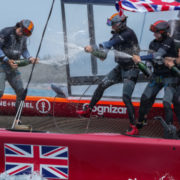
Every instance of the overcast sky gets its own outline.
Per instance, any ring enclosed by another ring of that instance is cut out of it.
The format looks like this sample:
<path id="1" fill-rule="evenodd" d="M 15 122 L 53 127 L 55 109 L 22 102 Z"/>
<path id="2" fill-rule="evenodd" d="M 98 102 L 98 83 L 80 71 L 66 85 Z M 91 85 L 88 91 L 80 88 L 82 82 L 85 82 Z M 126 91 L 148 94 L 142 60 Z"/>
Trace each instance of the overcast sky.
<path id="1" fill-rule="evenodd" d="M 35 28 L 33 33 L 28 42 L 28 47 L 30 52 L 32 56 L 35 56 L 39 45 L 40 40 L 49 12 L 53 0 L 1 0 L 0 11 L 0 29 L 10 26 L 14 26 L 17 22 L 23 19 L 29 19 L 34 22 Z M 87 11 L 87 7 L 84 5 L 65 5 L 66 12 L 68 35 L 68 39 L 70 43 L 81 44 L 83 46 L 89 43 L 88 34 Z M 54 6 L 54 7 L 43 42 L 41 51 L 40 52 L 40 56 L 51 54 L 54 55 L 64 55 L 62 27 L 61 16 L 61 11 L 60 0 L 56 0 Z M 176 17 L 175 12 L 168 12 L 167 14 L 163 14 L 149 13 L 146 17 L 145 24 L 143 32 L 142 30 L 142 26 L 144 14 L 138 13 L 133 13 L 125 12 L 128 16 L 128 25 L 134 29 L 140 41 L 140 37 L 141 31 L 146 35 L 142 40 L 141 45 L 142 43 L 143 48 L 146 47 L 152 37 L 153 39 L 152 33 L 149 32 L 149 24 L 158 19 L 163 19 L 168 20 Z M 111 6 L 95 6 L 94 9 L 95 26 L 96 32 L 96 37 L 97 43 L 104 41 L 109 39 L 110 35 L 110 28 L 106 26 L 106 20 L 112 13 L 116 13 L 115 7 Z M 149 35 L 146 34 L 149 33 Z"/>
<path id="2" fill-rule="evenodd" d="M 40 40 L 47 18 L 51 6 L 52 0 L 0 0 L 1 1 L 0 12 L 0 29 L 4 28 L 5 27 L 13 26 L 19 21 L 23 19 L 29 19 L 33 21 L 35 26 L 35 27 L 34 31 L 32 35 L 29 39 L 28 44 L 29 49 L 32 55 L 35 56 Z M 61 17 L 61 11 L 60 0 L 56 0 L 55 2 L 53 11 L 51 19 L 50 19 L 46 33 L 45 39 L 42 46 L 41 54 L 57 53 L 56 52 L 58 48 L 59 50 L 58 43 L 60 41 L 59 33 L 62 32 Z M 50 43 L 54 40 L 55 41 L 53 47 L 52 46 L 52 45 L 47 46 L 47 44 L 52 44 Z M 58 40 L 59 37 L 59 41 Z"/>

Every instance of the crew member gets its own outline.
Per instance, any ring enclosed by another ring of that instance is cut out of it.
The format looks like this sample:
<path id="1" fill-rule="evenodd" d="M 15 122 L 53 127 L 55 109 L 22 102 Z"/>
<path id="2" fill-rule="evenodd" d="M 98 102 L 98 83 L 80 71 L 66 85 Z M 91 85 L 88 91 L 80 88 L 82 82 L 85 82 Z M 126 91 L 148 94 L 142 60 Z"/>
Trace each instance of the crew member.
<path id="1" fill-rule="evenodd" d="M 108 50 L 114 49 L 115 55 L 115 61 L 118 65 L 113 69 L 111 70 L 99 84 L 97 88 L 94 93 L 90 103 L 85 109 L 76 111 L 78 114 L 84 116 L 89 117 L 91 112 L 93 108 L 103 95 L 104 91 L 109 87 L 117 83 L 120 83 L 123 79 L 123 91 L 122 93 L 123 101 L 126 105 L 130 121 L 130 127 L 126 134 L 129 135 L 133 135 L 138 134 L 138 130 L 136 127 L 134 108 L 131 101 L 131 97 L 139 74 L 139 70 L 131 58 L 120 57 L 119 51 L 125 52 L 130 55 L 136 54 L 137 56 L 139 53 L 139 47 L 137 38 L 133 30 L 126 26 L 127 18 L 128 17 L 123 14 L 120 17 L 119 12 L 111 16 L 107 21 L 107 25 L 112 26 L 112 36 L 109 41 L 104 42 L 99 45 L 99 47 L 89 45 L 85 47 L 85 51 L 91 53 L 102 60 L 106 59 Z"/>
<path id="2" fill-rule="evenodd" d="M 161 89 L 164 88 L 164 93 L 163 102 L 165 114 L 165 120 L 167 124 L 172 124 L 173 120 L 173 112 L 171 106 L 171 102 L 172 104 L 173 97 L 176 91 L 177 79 L 169 69 L 169 68 L 165 66 L 163 59 L 166 57 L 176 57 L 177 55 L 176 51 L 175 50 L 175 45 L 173 40 L 169 35 L 169 26 L 168 22 L 161 20 L 159 20 L 150 26 L 150 31 L 154 32 L 155 39 L 150 43 L 149 48 L 151 53 L 145 56 L 141 56 L 141 58 L 139 56 L 135 55 L 133 57 L 134 62 L 137 63 L 141 61 L 141 59 L 143 60 L 148 60 L 152 62 L 153 68 L 154 69 L 152 77 L 150 81 L 146 87 L 141 97 L 140 107 L 139 112 L 139 117 L 137 125 L 138 128 L 142 128 L 144 124 L 144 120 L 152 106 L 155 100 L 156 96 Z"/>
<path id="3" fill-rule="evenodd" d="M 177 87 L 176 89 L 176 93 L 174 95 L 173 102 L 174 106 L 174 110 L 178 119 L 178 120 L 180 124 L 180 49 L 179 47 L 178 54 L 178 58 L 174 58 L 170 57 L 165 58 L 165 64 L 174 74 L 175 75 L 179 78 L 178 81 Z"/>
<path id="4" fill-rule="evenodd" d="M 28 37 L 30 37 L 33 31 L 34 27 L 34 25 L 32 21 L 25 19 L 15 24 L 17 25 L 11 27 L 7 27 L 1 30 L 0 33 L 0 97 L 2 97 L 4 92 L 6 79 L 14 90 L 17 96 L 16 103 L 16 108 L 17 110 L 21 99 L 21 97 L 24 91 L 23 84 L 20 73 L 18 70 L 18 65 L 15 60 L 19 60 L 22 55 L 26 60 L 27 58 L 30 63 L 34 63 L 38 61 L 30 55 L 28 50 L 26 42 Z"/>

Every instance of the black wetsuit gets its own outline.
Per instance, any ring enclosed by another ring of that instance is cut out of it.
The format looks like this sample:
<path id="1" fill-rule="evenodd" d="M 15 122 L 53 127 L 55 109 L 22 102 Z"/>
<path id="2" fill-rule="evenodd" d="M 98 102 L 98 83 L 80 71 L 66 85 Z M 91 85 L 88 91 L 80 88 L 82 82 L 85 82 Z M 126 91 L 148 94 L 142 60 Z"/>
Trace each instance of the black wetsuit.
<path id="1" fill-rule="evenodd" d="M 128 113 L 130 121 L 131 124 L 135 124 L 134 109 L 134 108 L 131 101 L 131 97 L 138 77 L 139 71 L 137 67 L 135 65 L 131 58 L 123 58 L 119 56 L 118 55 L 118 51 L 122 51 L 131 55 L 135 54 L 139 54 L 139 47 L 137 38 L 135 34 L 131 29 L 127 27 L 126 29 L 118 33 L 113 33 L 113 35 L 111 39 L 101 44 L 100 45 L 100 49 L 104 49 L 106 51 L 113 49 L 115 50 L 115 61 L 118 65 L 111 71 L 108 73 L 98 86 L 94 93 L 91 101 L 89 107 L 93 108 L 98 101 L 99 101 L 103 94 L 105 89 L 106 89 L 114 84 L 119 83 L 123 80 L 123 100 L 127 108 Z"/>
<path id="2" fill-rule="evenodd" d="M 174 107 L 175 112 L 179 122 L 180 124 L 180 84 L 177 88 L 176 93 L 175 93 L 173 101 Z"/>
<path id="3" fill-rule="evenodd" d="M 174 95 L 173 102 L 174 106 L 174 110 L 178 119 L 178 120 L 180 124 L 180 75 L 179 77 L 180 73 L 180 66 L 178 65 L 175 66 L 179 69 L 176 70 L 179 71 L 174 74 L 178 76 L 178 82 L 176 90 L 176 93 Z"/>
<path id="4" fill-rule="evenodd" d="M 170 31 L 175 42 L 176 50 L 178 51 L 180 47 L 180 20 L 178 19 L 174 19 L 167 22 L 171 25 L 170 26 L 171 31 Z M 173 101 L 174 107 L 175 112 L 178 118 L 179 124 L 180 122 L 180 78 L 179 76 L 179 80 L 177 89 L 175 94 L 174 97 Z M 180 72 L 180 67 L 178 64 L 177 66 L 179 69 Z"/>
<path id="5" fill-rule="evenodd" d="M 152 62 L 154 70 L 153 75 L 150 81 L 146 87 L 142 95 L 141 100 L 139 114 L 139 122 L 142 122 L 152 106 L 155 100 L 156 96 L 163 87 L 164 89 L 164 93 L 163 102 L 165 114 L 165 119 L 168 124 L 171 124 L 173 121 L 173 112 L 171 106 L 174 94 L 176 91 L 177 79 L 169 69 L 169 68 L 164 65 L 163 58 L 166 57 L 177 57 L 177 54 L 175 50 L 175 45 L 173 39 L 167 36 L 161 41 L 154 40 L 150 43 L 149 48 L 149 49 L 154 51 L 155 52 L 151 54 L 152 56 L 151 62 Z M 144 59 L 145 61 L 145 56 Z"/>
<path id="6" fill-rule="evenodd" d="M 0 97 L 2 97 L 4 92 L 6 79 L 14 90 L 17 96 L 16 103 L 16 109 L 18 108 L 22 95 L 24 91 L 23 84 L 20 73 L 18 70 L 19 69 L 12 69 L 8 63 L 8 60 L 11 59 L 15 60 L 20 59 L 21 54 L 25 59 L 31 58 L 30 57 L 30 55 L 27 49 L 26 40 L 27 42 L 27 37 L 23 36 L 20 36 L 22 37 L 16 35 L 16 31 L 15 27 L 9 27 L 5 28 L 0 31 Z"/>

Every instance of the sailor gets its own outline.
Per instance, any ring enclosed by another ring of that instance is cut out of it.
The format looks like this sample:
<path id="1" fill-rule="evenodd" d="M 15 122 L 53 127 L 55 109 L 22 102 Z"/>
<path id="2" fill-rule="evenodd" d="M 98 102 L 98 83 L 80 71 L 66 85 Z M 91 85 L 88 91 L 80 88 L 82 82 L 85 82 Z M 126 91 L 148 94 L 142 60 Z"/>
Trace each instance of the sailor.
<path id="1" fill-rule="evenodd" d="M 165 65 L 179 78 L 178 81 L 177 87 L 176 89 L 176 93 L 174 95 L 173 102 L 174 106 L 174 110 L 178 119 L 178 120 L 180 124 L 180 45 L 179 47 L 178 54 L 178 58 L 174 58 L 170 57 L 165 58 Z"/>
<path id="2" fill-rule="evenodd" d="M 176 57 L 177 55 L 176 51 L 175 50 L 175 45 L 173 40 L 174 39 L 169 36 L 169 26 L 168 22 L 161 20 L 159 20 L 150 26 L 150 31 L 154 32 L 155 39 L 150 43 L 149 47 L 150 53 L 147 55 L 139 57 L 139 56 L 135 55 L 134 54 L 133 59 L 136 64 L 142 60 L 147 60 L 152 62 L 153 68 L 154 69 L 153 74 L 141 97 L 139 113 L 139 117 L 137 125 L 138 128 L 142 128 L 144 124 L 144 121 L 155 100 L 156 96 L 161 89 L 164 88 L 164 93 L 163 102 L 165 113 L 165 120 L 167 124 L 172 124 L 173 120 L 173 112 L 171 106 L 171 102 L 172 104 L 173 97 L 176 91 L 177 79 L 173 74 L 169 68 L 165 66 L 163 59 L 166 57 Z"/>
<path id="3" fill-rule="evenodd" d="M 180 12 L 179 10 L 177 17 L 177 19 L 173 19 L 168 21 L 168 22 L 170 26 L 170 35 L 174 40 L 177 52 L 180 46 Z"/>
<path id="4" fill-rule="evenodd" d="M 166 64 L 169 68 L 173 70 L 175 69 L 177 70 L 180 69 L 180 11 L 179 10 L 177 17 L 177 19 L 174 19 L 167 22 L 170 24 L 170 34 L 173 38 L 175 42 L 176 49 L 178 52 L 178 58 L 167 58 L 166 60 Z M 174 107 L 175 112 L 178 118 L 179 123 L 180 123 L 180 77 L 179 77 L 180 73 L 180 70 L 179 70 L 179 75 L 178 72 L 175 73 L 179 78 L 179 80 L 177 90 L 174 97 L 173 101 Z"/>
<path id="5" fill-rule="evenodd" d="M 95 91 L 91 100 L 90 104 L 82 110 L 78 110 L 77 112 L 79 115 L 89 117 L 91 112 L 93 108 L 103 95 L 104 91 L 109 87 L 117 83 L 120 83 L 123 79 L 123 90 L 122 95 L 123 101 L 126 105 L 130 121 L 130 127 L 125 134 L 129 135 L 134 135 L 138 134 L 138 129 L 136 128 L 135 115 L 134 108 L 131 101 L 131 97 L 139 74 L 139 69 L 135 65 L 131 57 L 127 57 L 127 58 L 119 56 L 119 51 L 124 52 L 131 55 L 135 54 L 138 55 L 139 53 L 139 48 L 138 41 L 136 35 L 133 30 L 126 26 L 127 18 L 128 17 L 123 14 L 120 17 L 119 13 L 114 13 L 107 21 L 107 25 L 112 27 L 112 37 L 107 41 L 100 44 L 99 47 L 89 45 L 85 47 L 85 51 L 91 53 L 95 56 L 102 60 L 106 59 L 108 50 L 114 49 L 115 55 L 115 61 L 118 65 L 108 73 L 105 77 L 99 84 Z"/>
<path id="6" fill-rule="evenodd" d="M 14 90 L 17 96 L 16 103 L 16 111 L 18 107 L 21 99 L 21 97 L 24 91 L 23 84 L 20 73 L 18 70 L 18 65 L 15 60 L 19 60 L 21 56 L 22 56 L 30 62 L 28 63 L 34 63 L 38 60 L 30 56 L 29 51 L 28 51 L 26 42 L 28 37 L 30 37 L 33 31 L 34 27 L 34 25 L 32 21 L 25 19 L 15 24 L 15 26 L 11 27 L 7 27 L 1 30 L 0 33 L 0 97 L 2 97 L 4 92 L 6 79 Z"/>

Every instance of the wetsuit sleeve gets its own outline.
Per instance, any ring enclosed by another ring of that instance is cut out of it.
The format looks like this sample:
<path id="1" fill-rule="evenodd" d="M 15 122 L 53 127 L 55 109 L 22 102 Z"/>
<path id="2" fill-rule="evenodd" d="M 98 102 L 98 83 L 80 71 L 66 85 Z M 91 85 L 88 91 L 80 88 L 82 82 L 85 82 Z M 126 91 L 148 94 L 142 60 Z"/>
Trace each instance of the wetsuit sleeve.
<path id="1" fill-rule="evenodd" d="M 175 75 L 176 76 L 180 78 L 180 70 L 177 66 L 173 66 L 171 69 L 172 71 Z"/>
<path id="2" fill-rule="evenodd" d="M 146 61 L 160 60 L 164 58 L 163 57 L 167 54 L 168 49 L 169 51 L 170 46 L 166 45 L 167 44 L 171 42 L 169 41 L 168 43 L 164 42 L 160 48 L 155 52 L 152 52 L 147 55 L 141 56 L 141 60 Z M 152 41 L 149 46 L 149 50 L 153 50 L 153 47 L 154 41 Z"/>
<path id="3" fill-rule="evenodd" d="M 0 57 L 3 61 L 7 62 L 9 59 L 4 53 L 2 49 L 3 46 L 5 41 L 5 35 L 2 30 L 1 32 L 0 30 Z"/>
<path id="4" fill-rule="evenodd" d="M 29 59 L 31 57 L 28 50 L 27 49 L 23 51 L 22 55 L 25 59 Z"/>
<path id="5" fill-rule="evenodd" d="M 154 59 L 157 60 L 163 59 L 163 58 L 166 53 L 166 51 L 164 49 L 160 48 L 159 48 L 157 52 L 151 53 L 147 55 L 141 56 L 141 60 L 146 61 L 153 61 Z"/>
<path id="6" fill-rule="evenodd" d="M 153 57 L 153 54 L 150 54 L 146 55 L 140 56 L 142 61 L 152 61 Z"/>
<path id="7" fill-rule="evenodd" d="M 162 59 L 168 52 L 172 47 L 171 48 L 173 41 L 173 40 L 169 38 L 167 38 L 162 44 L 162 45 L 158 50 L 158 51 L 153 53 L 154 58 L 155 60 L 160 59 Z"/>
<path id="8" fill-rule="evenodd" d="M 124 36 L 120 35 L 117 35 L 115 36 L 108 41 L 104 42 L 100 45 L 104 46 L 102 47 L 106 49 L 111 49 L 114 45 L 119 44 L 124 42 L 126 38 L 124 37 L 125 35 Z"/>
<path id="9" fill-rule="evenodd" d="M 27 48 L 26 39 L 24 39 L 23 48 L 22 56 L 26 59 L 29 59 L 31 57 L 29 52 Z"/>
<path id="10" fill-rule="evenodd" d="M 126 36 L 126 35 L 125 33 L 122 37 L 122 35 L 116 34 L 118 35 L 114 35 L 109 41 L 106 41 L 100 44 L 99 47 L 99 51 L 100 49 L 102 53 L 103 52 L 104 57 L 101 59 L 105 59 L 107 56 L 108 51 L 114 46 L 117 44 L 123 43 L 125 41 L 125 37 L 124 36 Z M 128 37 L 128 33 L 127 33 L 127 37 Z"/>
<path id="11" fill-rule="evenodd" d="M 153 53 L 154 60 L 155 59 L 162 59 L 167 53 L 167 51 L 165 49 L 161 48 L 159 48 L 158 51 Z"/>

